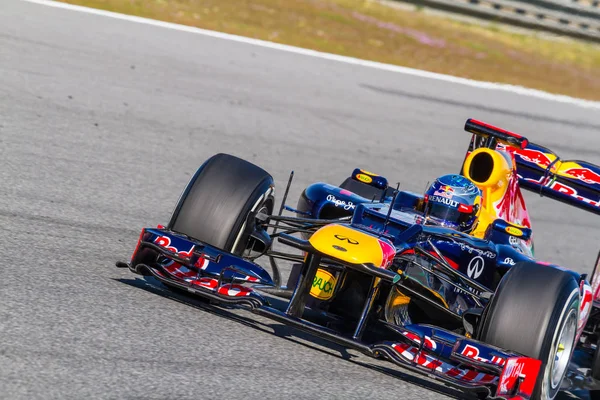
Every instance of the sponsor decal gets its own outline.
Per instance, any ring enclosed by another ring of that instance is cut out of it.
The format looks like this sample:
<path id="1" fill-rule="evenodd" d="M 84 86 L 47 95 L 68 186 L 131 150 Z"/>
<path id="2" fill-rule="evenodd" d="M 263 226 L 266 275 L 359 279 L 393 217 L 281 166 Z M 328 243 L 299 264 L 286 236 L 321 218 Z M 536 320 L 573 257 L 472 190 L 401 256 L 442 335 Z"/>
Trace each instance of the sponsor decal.
<path id="1" fill-rule="evenodd" d="M 484 270 L 485 264 L 485 263 L 484 259 L 480 256 L 475 256 L 469 263 L 467 269 L 467 273 L 470 278 L 476 279 L 480 277 Z"/>
<path id="2" fill-rule="evenodd" d="M 471 345 L 467 344 L 463 349 L 460 354 L 466 357 L 474 359 L 479 360 L 479 353 L 480 353 L 478 348 Z"/>
<path id="3" fill-rule="evenodd" d="M 505 258 L 504 262 L 505 264 L 514 265 L 516 264 L 512 258 L 508 257 L 506 258 Z"/>
<path id="4" fill-rule="evenodd" d="M 536 150 L 526 149 L 522 149 L 515 151 L 515 154 L 519 156 L 523 160 L 527 162 L 533 163 L 541 167 L 548 168 L 552 162 L 552 159 L 548 157 L 547 153 L 541 152 Z"/>
<path id="5" fill-rule="evenodd" d="M 505 364 L 499 380 L 498 389 L 496 396 L 501 397 L 505 397 L 515 390 L 518 384 L 518 390 L 517 397 L 512 397 L 515 395 L 510 395 L 511 398 L 529 398 L 533 392 L 540 369 L 541 361 L 535 359 L 524 357 L 510 357 Z M 519 384 L 519 378 L 523 379 Z"/>
<path id="6" fill-rule="evenodd" d="M 503 144 L 498 144 L 497 149 L 502 150 L 517 156 L 524 161 L 529 163 L 533 163 L 542 168 L 546 168 L 549 167 L 553 160 L 549 156 L 555 159 L 556 156 L 549 154 L 536 150 L 528 148 L 522 149 L 518 149 L 512 146 L 507 146 Z"/>
<path id="7" fill-rule="evenodd" d="M 578 194 L 577 190 L 569 186 L 557 181 L 553 181 L 549 184 L 547 184 L 548 177 L 542 177 L 538 180 L 529 178 L 525 178 L 525 180 L 547 187 L 553 190 L 558 192 L 572 197 L 579 201 L 592 205 L 590 206 L 600 207 L 600 201 L 590 199 L 582 196 Z"/>
<path id="8" fill-rule="evenodd" d="M 347 202 L 343 200 L 338 199 L 333 195 L 329 194 L 326 199 L 337 207 L 343 207 L 345 211 L 346 210 L 351 210 L 355 209 L 355 205 L 354 203 L 349 201 Z"/>
<path id="9" fill-rule="evenodd" d="M 347 249 L 341 246 L 336 245 L 332 245 L 333 248 L 339 251 L 347 252 Z"/>
<path id="10" fill-rule="evenodd" d="M 571 168 L 561 172 L 572 177 L 580 180 L 588 184 L 600 185 L 600 175 L 593 171 L 587 168 Z"/>
<path id="11" fill-rule="evenodd" d="M 518 378 L 522 373 L 525 365 L 523 362 L 519 362 L 519 359 L 510 358 L 507 363 L 502 374 L 500 382 L 500 391 L 505 392 L 509 392 L 509 387 L 513 387 L 515 385 Z"/>
<path id="12" fill-rule="evenodd" d="M 593 206 L 600 207 L 600 202 L 589 199 L 582 196 L 578 195 L 578 192 L 574 189 L 570 187 L 559 182 L 556 181 L 550 186 L 550 188 L 559 192 L 573 197 L 580 201 L 587 203 Z"/>
<path id="13" fill-rule="evenodd" d="M 194 249 L 194 245 L 189 251 L 180 251 L 176 248 L 172 246 L 171 245 L 171 239 L 167 236 L 160 236 L 160 237 L 155 238 L 154 243 L 164 248 L 169 251 L 177 254 L 178 255 L 186 257 L 190 257 Z"/>
<path id="14" fill-rule="evenodd" d="M 464 213 L 472 213 L 473 211 L 473 205 L 471 205 L 459 204 L 458 211 Z"/>
<path id="15" fill-rule="evenodd" d="M 313 280 L 312 287 L 310 291 L 310 295 L 318 299 L 322 300 L 326 300 L 330 299 L 333 295 L 333 291 L 336 285 L 336 278 L 330 273 L 322 269 L 318 269 Z"/>
<path id="16" fill-rule="evenodd" d="M 364 174 L 357 174 L 356 177 L 356 179 L 364 183 L 370 184 L 373 180 L 371 176 Z"/>
<path id="17" fill-rule="evenodd" d="M 454 189 L 450 186 L 446 185 L 442 185 L 439 189 L 435 191 L 433 195 L 439 196 L 447 198 L 452 198 L 452 197 L 454 193 Z"/>
<path id="18" fill-rule="evenodd" d="M 490 363 L 498 365 L 502 365 L 507 361 L 503 358 L 498 356 L 493 356 L 491 360 L 484 358 L 479 356 L 480 353 L 479 348 L 469 344 L 466 344 L 462 350 L 460 354 L 468 358 L 483 362 Z"/>
<path id="19" fill-rule="evenodd" d="M 189 251 L 180 251 L 176 248 L 171 245 L 171 239 L 167 236 L 160 236 L 155 239 L 154 243 L 164 248 L 169 251 L 174 253 L 181 257 L 186 257 L 188 258 L 192 256 L 195 247 L 193 244 Z M 196 262 L 194 266 L 202 269 L 206 269 L 209 264 L 209 260 L 201 256 Z M 174 263 L 174 261 L 171 261 L 170 265 Z"/>
<path id="20" fill-rule="evenodd" d="M 428 200 L 439 203 L 442 203 L 450 206 L 456 208 L 458 207 L 459 203 L 458 201 L 452 200 L 448 198 L 437 195 L 432 195 L 428 197 Z"/>
<path id="21" fill-rule="evenodd" d="M 511 235 L 519 237 L 523 236 L 523 232 L 522 230 L 512 226 L 507 226 L 505 229 L 505 231 Z"/>
<path id="22" fill-rule="evenodd" d="M 513 245 L 514 246 L 518 246 L 519 244 L 519 239 L 513 236 L 510 236 L 509 239 L 509 244 Z"/>
<path id="23" fill-rule="evenodd" d="M 496 258 L 496 254 L 494 252 L 487 250 L 483 250 L 475 248 L 472 247 L 464 243 L 459 243 L 459 245 L 462 251 L 466 251 L 470 254 L 476 254 L 483 257 L 492 258 Z"/>
<path id="24" fill-rule="evenodd" d="M 478 296 L 482 295 L 480 291 L 470 287 L 466 288 L 459 288 L 455 287 L 453 290 L 454 293 L 472 293 Z"/>
<path id="25" fill-rule="evenodd" d="M 432 194 L 435 196 L 439 196 L 447 198 L 452 198 L 452 193 L 448 193 L 443 191 L 437 191 L 437 190 Z"/>
<path id="26" fill-rule="evenodd" d="M 336 234 L 333 236 L 340 241 L 345 241 L 349 244 L 354 245 L 358 245 L 359 243 L 358 241 L 342 235 Z"/>

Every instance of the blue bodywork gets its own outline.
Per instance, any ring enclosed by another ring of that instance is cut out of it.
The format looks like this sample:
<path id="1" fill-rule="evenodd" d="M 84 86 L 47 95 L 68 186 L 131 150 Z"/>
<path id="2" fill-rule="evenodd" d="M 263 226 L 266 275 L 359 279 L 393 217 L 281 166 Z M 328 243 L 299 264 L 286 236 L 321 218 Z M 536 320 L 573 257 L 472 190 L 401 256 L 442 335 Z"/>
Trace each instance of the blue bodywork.
<path id="1" fill-rule="evenodd" d="M 426 239 L 430 239 L 449 262 L 461 272 L 492 290 L 496 271 L 502 276 L 513 265 L 520 261 L 533 261 L 532 254 L 528 254 L 526 247 L 520 244 L 520 240 L 512 238 L 503 228 L 503 221 L 497 220 L 497 230 L 492 225 L 486 235 L 486 240 L 476 238 L 449 228 L 430 226 L 423 226 L 425 236 L 407 244 L 412 247 L 417 243 L 425 248 L 430 247 Z M 324 218 L 331 209 L 337 209 L 338 213 L 343 212 L 352 217 L 352 225 L 361 229 L 381 234 L 391 240 L 397 248 L 406 244 L 397 242 L 402 233 L 414 224 L 422 224 L 425 220 L 420 212 L 415 210 L 423 197 L 407 191 L 400 191 L 394 201 L 388 223 L 383 230 L 393 197 L 386 197 L 379 201 L 365 198 L 349 191 L 326 183 L 314 183 L 305 190 L 304 195 L 309 206 L 309 216 L 316 219 Z M 471 271 L 470 276 L 468 266 L 472 259 L 477 256 L 481 257 L 485 265 L 483 271 Z"/>

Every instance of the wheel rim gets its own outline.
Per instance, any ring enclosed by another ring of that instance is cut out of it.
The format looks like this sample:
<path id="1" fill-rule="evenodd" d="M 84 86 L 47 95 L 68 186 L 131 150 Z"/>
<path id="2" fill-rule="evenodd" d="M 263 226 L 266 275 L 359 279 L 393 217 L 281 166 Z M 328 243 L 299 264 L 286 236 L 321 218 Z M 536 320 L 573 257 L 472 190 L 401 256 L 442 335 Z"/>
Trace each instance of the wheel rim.
<path id="1" fill-rule="evenodd" d="M 260 212 L 263 212 L 265 208 L 268 214 L 268 209 L 266 204 L 269 199 L 269 195 L 271 197 L 274 191 L 273 187 L 269 187 L 269 188 L 256 202 L 249 212 L 250 214 L 260 208 Z M 240 240 L 245 232 L 246 230 L 247 221 L 244 221 L 240 229 L 232 247 L 232 251 L 234 254 L 238 247 Z"/>
<path id="2" fill-rule="evenodd" d="M 550 383 L 552 390 L 556 390 L 561 383 L 567 369 L 573 348 L 577 329 L 577 310 L 571 309 L 563 325 L 557 342 L 550 355 L 549 362 L 551 359 L 550 368 Z"/>

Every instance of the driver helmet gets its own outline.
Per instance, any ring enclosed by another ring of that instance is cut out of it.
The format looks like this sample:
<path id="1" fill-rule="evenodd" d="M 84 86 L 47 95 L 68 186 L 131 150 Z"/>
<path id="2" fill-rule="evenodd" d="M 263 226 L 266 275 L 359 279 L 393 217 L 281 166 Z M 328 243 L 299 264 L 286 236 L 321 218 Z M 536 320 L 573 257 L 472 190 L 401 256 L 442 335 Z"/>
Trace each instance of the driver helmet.
<path id="1" fill-rule="evenodd" d="M 450 174 L 439 177 L 433 183 L 426 191 L 424 197 L 424 214 L 426 218 L 425 223 L 429 223 L 447 227 L 468 233 L 475 227 L 481 209 L 482 195 L 481 190 L 469 179 L 461 175 Z"/>

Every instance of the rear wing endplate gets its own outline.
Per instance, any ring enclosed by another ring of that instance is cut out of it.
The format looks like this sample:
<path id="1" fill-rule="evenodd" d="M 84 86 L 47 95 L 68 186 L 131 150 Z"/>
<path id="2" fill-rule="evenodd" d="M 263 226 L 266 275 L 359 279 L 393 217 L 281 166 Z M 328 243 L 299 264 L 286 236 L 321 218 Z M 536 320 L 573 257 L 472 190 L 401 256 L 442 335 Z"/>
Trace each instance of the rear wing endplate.
<path id="1" fill-rule="evenodd" d="M 557 154 L 545 147 L 530 142 L 523 136 L 470 118 L 465 125 L 465 131 L 473 133 L 469 148 L 469 152 L 480 147 L 486 147 L 505 151 L 514 155 L 521 187 L 562 202 L 600 215 L 600 167 L 589 162 L 577 160 L 562 160 Z"/>

